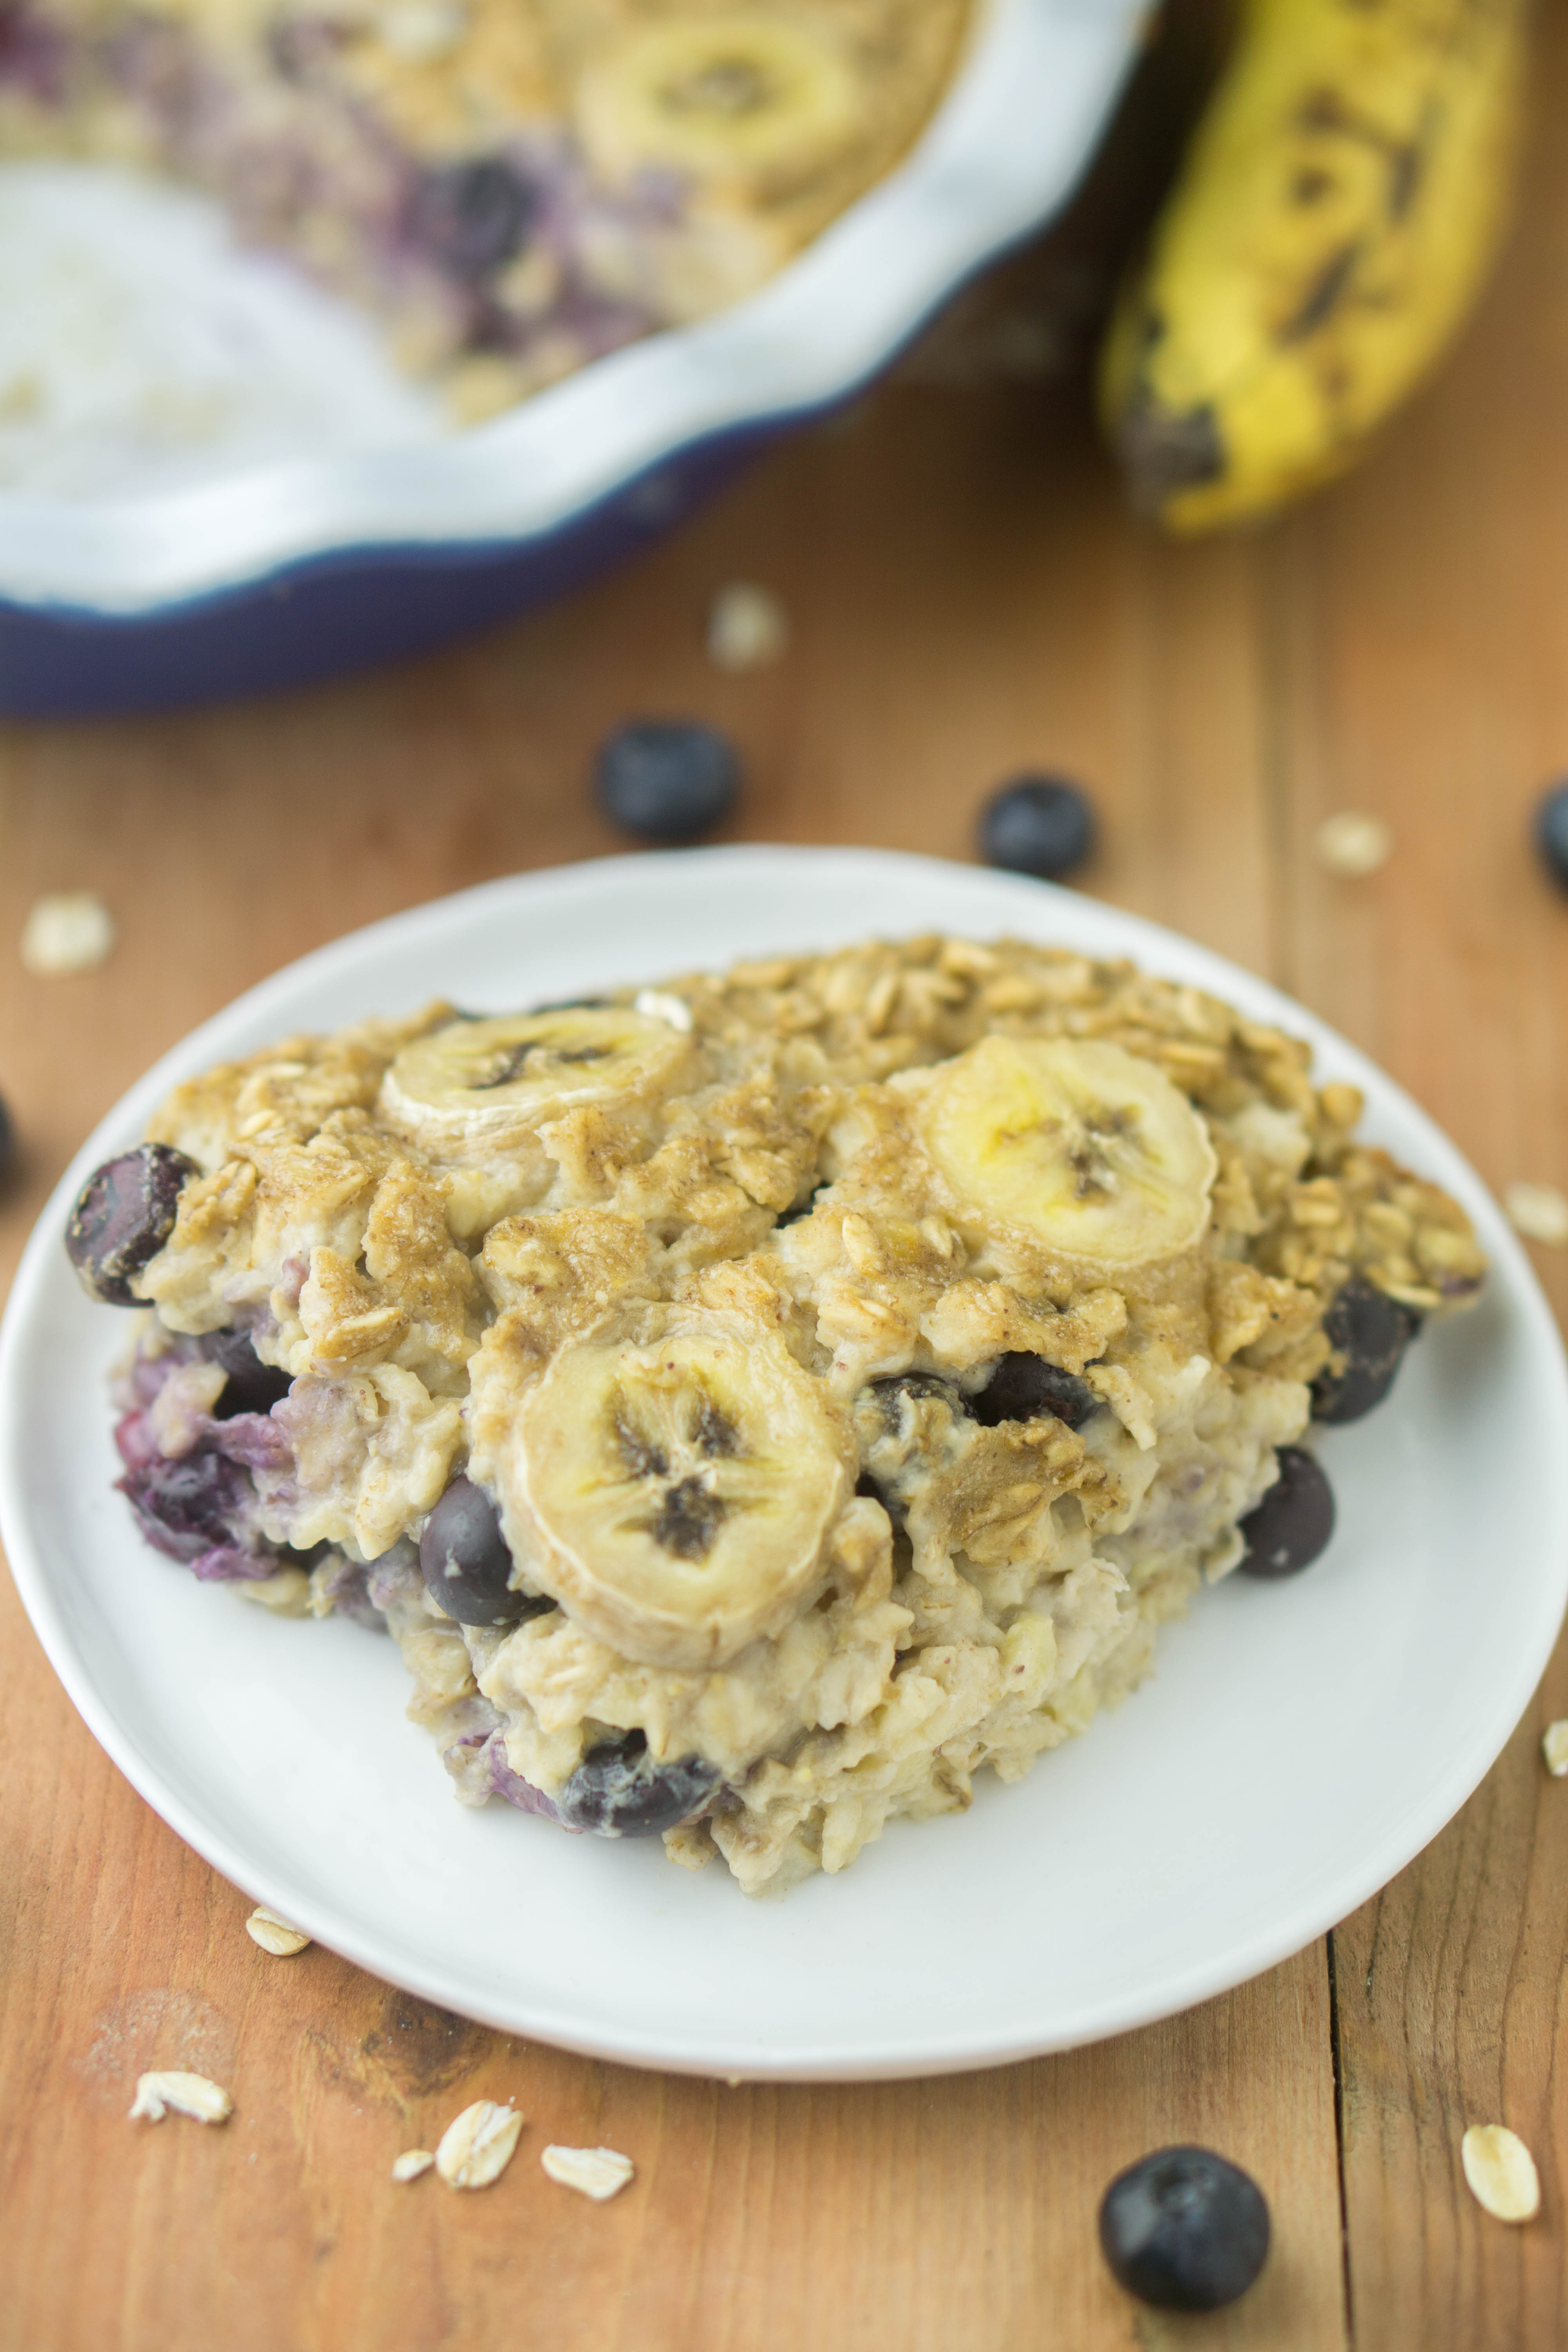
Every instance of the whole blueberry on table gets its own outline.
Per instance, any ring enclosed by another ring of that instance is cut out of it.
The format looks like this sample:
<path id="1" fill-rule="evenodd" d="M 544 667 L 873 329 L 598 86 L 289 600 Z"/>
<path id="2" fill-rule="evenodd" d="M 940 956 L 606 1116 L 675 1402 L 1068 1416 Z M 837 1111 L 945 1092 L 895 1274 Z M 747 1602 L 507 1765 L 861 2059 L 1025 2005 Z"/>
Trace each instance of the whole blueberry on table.
<path id="1" fill-rule="evenodd" d="M 1145 2303 L 1171 2311 L 1215 2310 L 1237 2299 L 1258 2277 L 1269 2247 L 1269 2221 L 1266 2200 L 1247 2173 L 1212 2151 L 1191 2146 L 1156 2150 L 1118 2176 L 1106 2193 L 1100 2214 L 1100 2235 L 1107 2262 L 1120 2284 Z"/>
<path id="2" fill-rule="evenodd" d="M 1360 1276 L 1352 1276 L 1338 1292 L 1324 1318 L 1324 1331 L 1332 1348 L 1345 1359 L 1342 1371 L 1323 1370 L 1312 1383 L 1312 1417 L 1322 1423 L 1342 1424 L 1358 1420 L 1382 1401 L 1391 1388 L 1406 1349 L 1421 1327 L 1419 1315 Z"/>
<path id="3" fill-rule="evenodd" d="M 1549 786 L 1538 803 L 1534 824 L 1536 846 L 1557 883 L 1568 889 L 1568 776 Z"/>
<path id="4" fill-rule="evenodd" d="M 427 1518 L 419 1543 L 420 1562 L 426 1587 L 447 1614 L 459 1622 L 477 1625 L 512 1623 L 553 1608 L 554 1602 L 517 1591 L 510 1582 L 513 1561 L 494 1504 L 479 1486 L 461 1475 L 452 1479 Z"/>
<path id="5" fill-rule="evenodd" d="M 626 831 L 650 840 L 672 842 L 692 839 L 719 823 L 733 805 L 742 783 L 742 763 L 734 746 L 719 730 L 698 721 L 647 719 L 631 722 L 605 740 L 595 759 L 595 790 L 602 811 L 610 821 Z"/>
<path id="6" fill-rule="evenodd" d="M 1266 1580 L 1290 1575 L 1310 1565 L 1327 1547 L 1334 1530 L 1335 1508 L 1331 1489 L 1322 1468 L 1312 1454 L 1296 1446 L 1278 1448 L 1278 1477 L 1251 1512 L 1238 1523 L 1247 1547 L 1238 1564 L 1245 1572 Z"/>
<path id="7" fill-rule="evenodd" d="M 1050 880 L 1061 877 L 1086 861 L 1095 846 L 1096 828 L 1092 809 L 1085 794 L 1067 779 L 1047 775 L 1022 775 L 1003 785 L 985 805 L 979 825 L 979 844 L 983 856 L 994 866 Z"/>
<path id="8" fill-rule="evenodd" d="M 140 1305 L 130 1285 L 167 1241 L 175 1223 L 180 1193 L 185 1182 L 201 1172 L 195 1160 L 167 1145 L 148 1142 L 119 1156 L 97 1169 L 79 1195 L 66 1230 L 66 1250 L 85 1290 L 100 1302 L 124 1306 Z"/>

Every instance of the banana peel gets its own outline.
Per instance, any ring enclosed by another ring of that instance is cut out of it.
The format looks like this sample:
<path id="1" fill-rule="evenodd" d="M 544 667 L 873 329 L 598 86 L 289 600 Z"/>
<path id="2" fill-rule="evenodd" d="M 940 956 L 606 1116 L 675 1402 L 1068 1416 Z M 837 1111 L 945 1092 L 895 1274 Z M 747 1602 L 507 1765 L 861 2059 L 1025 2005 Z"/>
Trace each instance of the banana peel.
<path id="1" fill-rule="evenodd" d="M 1185 535 L 1261 519 L 1352 466 L 1377 428 L 1430 373 L 1472 307 L 1506 230 L 1521 136 L 1529 34 L 1527 0 L 1246 0 L 1236 52 L 1203 120 L 1144 260 L 1121 291 L 1101 358 L 1101 412 L 1137 510 Z"/>

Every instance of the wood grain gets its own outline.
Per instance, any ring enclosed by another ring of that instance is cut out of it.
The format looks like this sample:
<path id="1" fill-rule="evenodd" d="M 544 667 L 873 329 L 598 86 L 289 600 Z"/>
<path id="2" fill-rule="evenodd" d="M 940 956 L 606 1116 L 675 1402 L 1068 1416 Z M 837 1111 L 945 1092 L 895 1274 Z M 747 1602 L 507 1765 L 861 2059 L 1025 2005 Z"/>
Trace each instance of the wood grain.
<path id="1" fill-rule="evenodd" d="M 594 742 L 632 710 L 699 711 L 732 730 L 750 762 L 738 836 L 879 843 L 965 856 L 982 795 L 1010 769 L 1059 764 L 1091 784 L 1105 828 L 1089 886 L 1284 981 L 1408 1082 L 1493 1178 L 1568 1179 L 1562 1031 L 1568 917 L 1534 872 L 1522 828 L 1538 782 L 1568 755 L 1568 171 L 1545 141 L 1525 233 L 1459 362 L 1363 472 L 1283 530 L 1216 546 L 1168 548 L 1127 526 L 1087 430 L 1079 388 L 905 384 L 786 447 L 689 530 L 593 593 L 422 665 L 266 705 L 120 725 L 0 730 L 0 1078 L 26 1144 L 20 1177 L 0 1198 L 0 1274 L 79 1137 L 153 1055 L 255 978 L 348 927 L 489 875 L 616 849 L 584 791 Z M 441 2346 L 742 2352 L 1234 2347 L 1367 2352 L 1545 2352 L 1567 2339 L 1561 2207 L 1567 2123 L 1554 2080 L 1563 1972 L 1568 1790 L 1542 1776 L 1531 1722 L 1447 1835 L 1332 1940 L 1322 1946 L 1191 2015 L 1078 2054 L 965 2078 L 899 2085 L 735 2089 L 606 2067 L 489 2033 L 395 1994 L 321 1950 L 275 1961 L 243 1936 L 246 1904 L 147 1811 L 74 1718 L 6 1586 L 0 1597 L 0 2346 L 170 2352 L 405 2352 Z M 1110 2285 L 1093 2240 L 1098 2196 L 1117 2167 L 1158 2142 L 1194 2137 L 1248 2163 L 1271 2196 L 1278 2246 L 1259 2288 L 1229 2315 L 1180 2324 L 1139 2312 Z M 513 2169 L 480 2196 L 390 2182 L 389 2161 L 478 2095 L 516 2096 L 530 2121 Z M 100 974 L 37 982 L 4 949 L 40 890 L 97 887 L 119 916 L 121 945 Z M 701 622 L 712 590 L 737 576 L 773 586 L 795 623 L 789 658 L 751 679 L 720 678 L 702 657 Z M 1467 2198 L 1457 2160 L 1466 2121 L 1510 2120 L 1542 2159 L 1547 2204 L 1528 2231 L 1491 2224 Z M 223 2131 L 127 2123 L 134 2074 L 149 2063 L 190 2063 L 233 2085 L 237 2112 Z M 1387 814 L 1398 847 L 1384 875 L 1352 887 L 1321 875 L 1308 846 L 1321 815 L 1350 804 Z M 624 2147 L 639 2178 L 611 2207 L 583 2204 L 538 2171 L 547 2137 Z M 1568 103 L 1561 12 L 1543 63 L 1542 117 Z M 1538 1712 L 1568 1712 L 1568 1657 L 1558 1658 Z M 1568 1268 L 1542 1257 L 1557 1306 L 1568 1307 Z"/>
<path id="2" fill-rule="evenodd" d="M 1441 387 L 1418 404 L 1373 466 L 1276 535 L 1266 587 L 1277 677 L 1272 707 L 1285 856 L 1281 956 L 1287 983 L 1396 1072 L 1499 1188 L 1514 1177 L 1568 1185 L 1563 1017 L 1568 1005 L 1568 910 L 1532 857 L 1529 825 L 1541 785 L 1568 769 L 1568 156 L 1559 130 L 1538 140 L 1519 235 L 1494 290 Z M 1402 2352 L 1405 2347 L 1543 2347 L 1568 2342 L 1562 2200 L 1568 2179 L 1568 2108 L 1559 2079 L 1568 1895 L 1568 1788 L 1544 1775 L 1537 1742 L 1546 1721 L 1568 1712 L 1568 1652 L 1560 1647 L 1536 1706 L 1484 1787 L 1441 1839 L 1334 1937 L 1352 2311 L 1357 2352 Z M 1506 2120 L 1535 2152 L 1545 2193 L 1541 2221 L 1513 2231 L 1488 2220 L 1467 2191 L 1458 2149 L 1467 2125 Z M 1312 828 L 1333 808 L 1382 813 L 1397 829 L 1398 853 L 1372 882 L 1348 886 L 1321 873 L 1308 853 Z M 1540 121 L 1560 125 L 1568 79 L 1568 14 L 1545 18 Z M 1568 1260 L 1537 1248 L 1536 1264 L 1560 1317 L 1568 1307 Z M 1488 1563 L 1477 1560 L 1477 1605 L 1483 1608 Z"/>

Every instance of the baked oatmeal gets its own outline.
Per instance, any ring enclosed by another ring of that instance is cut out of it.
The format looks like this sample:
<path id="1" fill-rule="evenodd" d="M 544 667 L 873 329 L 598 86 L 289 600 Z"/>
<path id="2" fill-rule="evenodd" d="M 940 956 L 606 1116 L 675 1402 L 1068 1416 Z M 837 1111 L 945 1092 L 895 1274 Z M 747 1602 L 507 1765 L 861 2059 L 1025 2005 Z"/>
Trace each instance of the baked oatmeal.
<path id="1" fill-rule="evenodd" d="M 1462 1210 L 1356 1135 L 1358 1092 L 1311 1081 L 1308 1047 L 1193 988 L 1050 948 L 928 937 L 760 961 L 571 1004 L 479 1018 L 449 1008 L 289 1041 L 178 1087 L 135 1150 L 97 1172 L 76 1204 L 68 1246 L 93 1295 L 149 1310 L 117 1387 L 123 1492 L 156 1549 L 289 1614 L 343 1612 L 391 1628 L 415 1685 L 409 1714 L 432 1733 L 463 1801 L 500 1797 L 574 1831 L 654 1835 L 691 1867 L 721 1856 L 747 1892 L 845 1867 L 889 1819 L 963 1810 L 983 1767 L 1012 1781 L 1148 1672 L 1157 1626 L 1239 1563 L 1260 1574 L 1299 1568 L 1329 1537 L 1332 1498 L 1304 1435 L 1377 1402 L 1416 1330 L 1476 1297 L 1484 1265 Z"/>
<path id="2" fill-rule="evenodd" d="M 216 194 L 248 242 L 286 250 L 320 279 L 381 313 L 406 365 L 443 378 L 459 419 L 476 421 L 649 330 L 701 317 L 754 289 L 899 161 L 923 126 L 955 68 L 969 0 L 5 0 L 0 10 L 0 152 L 74 154 L 153 166 Z"/>

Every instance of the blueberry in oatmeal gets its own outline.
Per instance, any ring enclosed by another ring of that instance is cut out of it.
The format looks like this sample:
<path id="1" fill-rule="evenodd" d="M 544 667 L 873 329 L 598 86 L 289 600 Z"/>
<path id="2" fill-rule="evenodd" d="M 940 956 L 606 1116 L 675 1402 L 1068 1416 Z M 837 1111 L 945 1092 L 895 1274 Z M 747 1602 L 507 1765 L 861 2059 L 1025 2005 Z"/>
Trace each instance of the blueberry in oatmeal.
<path id="1" fill-rule="evenodd" d="M 638 836 L 658 841 L 688 841 L 712 828 L 729 813 L 740 791 L 741 765 L 733 745 L 717 730 L 696 721 L 650 720 L 631 722 L 608 738 L 600 749 L 595 766 L 595 792 L 603 813 L 617 826 Z"/>
<path id="2" fill-rule="evenodd" d="M 658 1763 L 649 1758 L 645 1734 L 638 1730 L 590 1748 L 562 1790 L 558 1801 L 562 1822 L 568 1826 L 617 1838 L 660 1834 L 692 1817 L 711 1800 L 719 1778 L 715 1767 L 696 1756 Z"/>
<path id="3" fill-rule="evenodd" d="M 556 1604 L 544 1596 L 530 1596 L 511 1583 L 513 1564 L 493 1502 L 470 1480 L 460 1475 L 453 1479 L 426 1521 L 419 1543 L 420 1566 L 429 1591 L 446 1614 L 461 1623 L 496 1626 L 547 1612 Z"/>
<path id="4" fill-rule="evenodd" d="M 1313 1415 L 1321 1423 L 1340 1424 L 1359 1420 L 1388 1394 L 1410 1341 L 1419 1332 L 1421 1317 L 1413 1307 L 1373 1284 L 1353 1275 L 1337 1294 L 1324 1318 L 1324 1332 L 1333 1353 L 1312 1384 Z"/>
<path id="5" fill-rule="evenodd" d="M 1235 2301 L 1256 2282 L 1268 2253 L 1270 2229 L 1267 2202 L 1250 2176 L 1226 2159 L 1203 2147 L 1179 2147 L 1159 2150 L 1133 2164 L 1113 2180 L 1101 2203 L 1100 2238 L 1109 2266 L 1120 2284 L 1141 2300 L 1160 2309 L 1193 2312 L 1217 2310 Z"/>
<path id="6" fill-rule="evenodd" d="M 971 1409 L 977 1419 L 989 1427 L 1004 1421 L 1026 1420 L 1047 1412 L 1076 1430 L 1102 1402 L 1085 1380 L 1066 1371 L 1041 1356 L 1013 1349 L 1000 1356 L 983 1389 L 971 1401 Z"/>
<path id="7" fill-rule="evenodd" d="M 1278 1476 L 1256 1507 L 1239 1523 L 1247 1548 L 1237 1566 L 1252 1576 L 1269 1580 L 1296 1573 L 1319 1559 L 1332 1537 L 1336 1510 L 1327 1476 L 1315 1456 L 1297 1445 L 1277 1448 Z"/>
<path id="8" fill-rule="evenodd" d="M 980 846 L 986 862 L 1002 868 L 1028 874 L 1043 879 L 1060 879 L 1089 859 L 1095 846 L 1096 828 L 1092 808 L 1079 787 L 1057 776 L 1022 776 L 1001 788 L 986 804 L 980 824 Z"/>
<path id="9" fill-rule="evenodd" d="M 67 1231 L 67 1252 L 88 1295 L 104 1303 L 131 1307 L 138 1302 L 132 1283 L 167 1241 L 174 1226 L 182 1186 L 199 1171 L 195 1160 L 165 1144 L 154 1142 L 139 1146 L 102 1165 L 88 1181 L 75 1203 Z"/>
<path id="10" fill-rule="evenodd" d="M 114 1385 L 124 1490 L 153 1548 L 288 1616 L 350 1615 L 389 1630 L 459 1801 L 500 1801 L 559 1830 L 652 1837 L 684 1867 L 720 1862 L 749 1893 L 845 1867 L 893 1821 L 963 1811 L 984 1773 L 1014 1782 L 1151 1671 L 1159 1627 L 1233 1570 L 1290 1574 L 1328 1542 L 1333 1499 L 1305 1434 L 1383 1394 L 1409 1332 L 1467 1307 L 1485 1271 L 1465 1213 L 1443 1192 L 1356 1138 L 1360 1097 L 1313 1082 L 1306 1046 L 1187 985 L 1065 950 L 937 937 L 752 961 L 521 1011 L 459 1016 L 449 1006 L 281 1043 L 180 1086 L 73 1221 L 94 1286 L 145 1310 Z"/>

